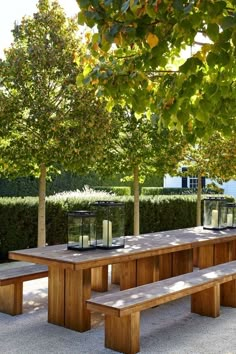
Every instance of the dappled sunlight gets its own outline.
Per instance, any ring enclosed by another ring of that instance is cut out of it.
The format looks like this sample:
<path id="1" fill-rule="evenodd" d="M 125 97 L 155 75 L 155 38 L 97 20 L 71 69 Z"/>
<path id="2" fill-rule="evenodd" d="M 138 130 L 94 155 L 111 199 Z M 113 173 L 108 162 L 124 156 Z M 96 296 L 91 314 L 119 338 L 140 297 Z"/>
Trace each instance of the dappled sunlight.
<path id="1" fill-rule="evenodd" d="M 183 289 L 188 287 L 191 285 L 188 283 L 183 281 L 179 281 L 177 282 L 171 286 L 169 287 L 163 287 L 167 290 L 171 291 L 175 291 Z"/>
<path id="2" fill-rule="evenodd" d="M 47 277 L 39 279 L 25 282 L 24 281 L 23 288 L 23 312 L 25 313 L 29 313 L 31 314 L 42 309 L 46 309 L 48 306 L 48 279 Z"/>
<path id="3" fill-rule="evenodd" d="M 225 274 L 221 271 L 212 271 L 214 272 L 210 272 L 208 273 L 203 275 L 203 277 L 207 278 L 208 279 L 215 279 L 219 277 L 220 275 L 224 275 Z"/>

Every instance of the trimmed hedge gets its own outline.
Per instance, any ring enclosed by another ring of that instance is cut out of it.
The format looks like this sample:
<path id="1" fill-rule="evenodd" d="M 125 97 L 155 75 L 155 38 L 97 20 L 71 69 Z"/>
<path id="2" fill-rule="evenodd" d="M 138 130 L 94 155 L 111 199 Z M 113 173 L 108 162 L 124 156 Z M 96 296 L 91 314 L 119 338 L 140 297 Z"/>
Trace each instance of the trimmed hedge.
<path id="1" fill-rule="evenodd" d="M 130 196 L 131 194 L 131 187 L 125 186 L 93 186 L 92 189 L 98 191 L 104 191 L 110 193 L 112 193 L 118 196 Z"/>
<path id="2" fill-rule="evenodd" d="M 151 196 L 160 195 L 190 195 L 195 194 L 197 193 L 197 189 L 191 188 L 173 188 L 155 187 L 142 187 L 141 190 L 141 195 L 153 195 Z M 219 190 L 219 192 L 215 191 L 217 190 L 207 188 L 203 188 L 202 194 L 222 194 L 222 190 Z"/>
<path id="3" fill-rule="evenodd" d="M 0 198 L 0 260 L 6 260 L 8 251 L 33 247 L 37 247 L 37 226 L 38 198 L 30 197 L 25 198 Z M 196 195 L 189 196 L 157 196 L 153 197 L 143 196 L 140 197 L 140 234 L 159 231 L 192 227 L 196 225 Z M 47 242 L 49 245 L 67 243 L 67 215 L 68 211 L 77 210 L 89 210 L 90 206 L 97 198 L 83 199 L 83 198 L 51 197 L 47 197 L 46 208 L 46 224 Z M 133 197 L 116 197 L 112 196 L 105 199 L 108 200 L 116 200 L 125 202 L 125 235 L 133 235 Z"/>

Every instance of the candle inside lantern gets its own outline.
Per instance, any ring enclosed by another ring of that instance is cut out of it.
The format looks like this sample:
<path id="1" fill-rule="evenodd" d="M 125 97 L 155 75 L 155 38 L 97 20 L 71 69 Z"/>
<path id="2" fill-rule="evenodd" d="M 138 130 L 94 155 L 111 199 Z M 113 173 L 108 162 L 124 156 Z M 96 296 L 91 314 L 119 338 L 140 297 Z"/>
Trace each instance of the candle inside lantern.
<path id="1" fill-rule="evenodd" d="M 212 227 L 218 227 L 218 210 L 212 210 Z"/>
<path id="2" fill-rule="evenodd" d="M 112 222 L 108 220 L 103 220 L 103 244 L 106 245 L 110 245 L 108 246 L 112 245 Z"/>
<path id="3" fill-rule="evenodd" d="M 84 236 L 80 236 L 80 245 L 84 247 L 88 247 L 89 245 L 89 236 L 85 235 Z"/>
<path id="4" fill-rule="evenodd" d="M 232 226 L 233 220 L 233 214 L 232 213 L 228 213 L 227 216 L 227 226 Z"/>

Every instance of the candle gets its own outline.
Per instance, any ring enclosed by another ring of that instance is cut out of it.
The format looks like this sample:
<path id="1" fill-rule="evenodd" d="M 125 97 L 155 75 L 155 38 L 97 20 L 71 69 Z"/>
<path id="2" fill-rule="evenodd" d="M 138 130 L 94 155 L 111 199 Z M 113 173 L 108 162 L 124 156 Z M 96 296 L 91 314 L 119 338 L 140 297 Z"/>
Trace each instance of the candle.
<path id="1" fill-rule="evenodd" d="M 212 210 L 212 227 L 218 227 L 218 210 Z"/>
<path id="2" fill-rule="evenodd" d="M 110 245 L 108 246 L 112 245 L 112 222 L 108 220 L 103 220 L 103 244 L 106 245 Z"/>
<path id="3" fill-rule="evenodd" d="M 84 236 L 80 236 L 80 245 L 83 247 L 88 247 L 89 245 L 89 236 L 85 235 Z"/>
<path id="4" fill-rule="evenodd" d="M 227 216 L 227 226 L 232 226 L 233 220 L 233 214 L 232 213 L 228 213 Z"/>

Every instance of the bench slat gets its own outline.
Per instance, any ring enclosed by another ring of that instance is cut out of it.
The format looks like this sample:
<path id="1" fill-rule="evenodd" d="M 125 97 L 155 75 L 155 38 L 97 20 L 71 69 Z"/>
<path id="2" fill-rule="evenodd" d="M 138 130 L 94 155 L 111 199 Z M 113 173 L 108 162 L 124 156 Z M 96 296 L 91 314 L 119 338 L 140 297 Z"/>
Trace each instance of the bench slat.
<path id="1" fill-rule="evenodd" d="M 5 285 L 13 284 L 15 282 L 19 282 L 31 280 L 48 276 L 48 267 L 43 265 L 37 264 L 33 264 L 35 265 L 30 265 L 22 266 L 11 268 L 0 270 L 0 286 Z"/>
<path id="2" fill-rule="evenodd" d="M 227 282 L 236 278 L 236 261 L 233 261 L 215 266 L 170 278 L 134 288 L 100 296 L 87 300 L 87 308 L 91 310 L 98 311 L 103 313 L 120 317 L 135 312 L 144 310 L 153 306 L 159 305 L 166 302 L 174 300 L 181 297 L 186 296 L 198 291 L 204 290 L 217 284 Z"/>

